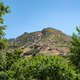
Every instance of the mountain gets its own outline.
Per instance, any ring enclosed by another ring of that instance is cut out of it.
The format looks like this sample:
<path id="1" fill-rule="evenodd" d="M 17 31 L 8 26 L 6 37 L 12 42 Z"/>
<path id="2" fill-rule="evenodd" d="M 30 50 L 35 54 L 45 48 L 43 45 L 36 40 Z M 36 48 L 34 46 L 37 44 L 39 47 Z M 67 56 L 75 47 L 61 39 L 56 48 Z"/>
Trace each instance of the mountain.
<path id="1" fill-rule="evenodd" d="M 9 44 L 10 45 L 7 45 L 5 49 L 0 52 L 4 54 L 8 51 L 9 52 L 13 52 L 15 48 L 19 48 L 22 49 L 23 53 L 23 54 L 28 51 L 36 48 L 34 47 L 37 46 L 37 50 L 38 49 L 42 50 L 39 52 L 42 53 L 50 55 L 51 53 L 51 56 L 54 52 L 54 54 L 61 53 L 66 53 L 64 54 L 68 53 L 68 48 L 71 44 L 70 41 L 72 37 L 64 33 L 59 30 L 49 27 L 48 28 L 44 28 L 42 31 L 38 31 L 30 33 L 24 32 L 25 33 L 21 35 L 14 39 L 15 38 L 12 38 L 8 40 Z M 29 46 L 34 46 L 32 48 Z"/>
<path id="2" fill-rule="evenodd" d="M 47 28 L 46 28 L 41 31 L 40 31 L 29 33 L 26 32 L 20 36 L 19 36 L 15 39 L 9 39 L 8 41 L 10 45 L 18 45 L 22 46 L 26 44 L 27 45 L 42 44 L 40 45 L 44 44 L 42 45 L 47 45 L 60 46 L 65 45 L 65 46 L 70 44 L 70 41 L 69 41 L 71 38 L 71 36 L 65 34 L 60 31 L 53 28 L 49 28 L 51 27 Z"/>

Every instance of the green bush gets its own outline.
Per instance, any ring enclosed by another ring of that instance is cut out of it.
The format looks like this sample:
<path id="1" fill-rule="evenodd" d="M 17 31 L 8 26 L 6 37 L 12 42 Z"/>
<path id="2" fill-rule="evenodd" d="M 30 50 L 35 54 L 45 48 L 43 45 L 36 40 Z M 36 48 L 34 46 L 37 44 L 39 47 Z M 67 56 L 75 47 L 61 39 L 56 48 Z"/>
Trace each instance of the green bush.
<path id="1" fill-rule="evenodd" d="M 6 67 L 6 60 L 4 56 L 0 53 L 0 71 L 5 71 Z"/>
<path id="2" fill-rule="evenodd" d="M 64 57 L 66 60 L 67 56 L 62 53 L 57 56 Z"/>
<path id="3" fill-rule="evenodd" d="M 21 48 L 23 51 L 24 48 L 25 47 Z"/>
<path id="4" fill-rule="evenodd" d="M 14 54 L 9 52 L 6 52 L 6 70 L 10 69 L 11 65 L 15 62 L 18 62 L 16 61 L 22 57 L 20 56 L 22 53 L 23 52 L 19 49 L 15 49 Z"/>
<path id="5" fill-rule="evenodd" d="M 57 55 L 59 56 L 63 56 L 65 54 L 60 53 L 62 54 Z"/>
<path id="6" fill-rule="evenodd" d="M 43 53 L 39 53 L 35 56 L 43 55 Z"/>
<path id="7" fill-rule="evenodd" d="M 32 49 L 34 47 L 32 46 L 28 47 Z"/>
<path id="8" fill-rule="evenodd" d="M 26 57 L 23 55 L 22 54 L 21 59 L 24 59 Z"/>
<path id="9" fill-rule="evenodd" d="M 34 58 L 36 56 L 36 52 L 35 51 L 32 55 Z"/>
<path id="10" fill-rule="evenodd" d="M 23 46 L 25 47 L 23 48 L 25 48 L 30 45 L 27 44 Z"/>
<path id="11" fill-rule="evenodd" d="M 8 80 L 7 77 L 8 79 L 8 75 L 7 71 L 1 71 L 0 74 L 0 80 Z"/>
<path id="12" fill-rule="evenodd" d="M 33 57 L 28 58 L 21 60 L 23 59 L 20 59 L 12 65 L 10 69 L 7 71 L 8 77 L 9 80 L 14 80 L 12 79 L 17 80 L 80 80 L 80 77 L 78 73 L 77 75 L 73 69 L 72 71 L 72 69 L 68 64 L 64 58 L 57 56 L 47 56 L 39 55 L 41 56 L 37 56 L 33 58 Z"/>
<path id="13" fill-rule="evenodd" d="M 35 45 L 35 49 L 36 49 L 41 46 L 39 45 Z"/>
<path id="14" fill-rule="evenodd" d="M 14 65 L 14 62 L 17 62 L 20 58 L 21 60 L 21 56 L 20 56 L 22 53 L 23 52 L 19 49 L 15 49 L 14 54 L 9 52 L 6 52 L 6 56 L 4 57 L 1 53 L 0 56 L 0 80 L 9 80 L 7 79 L 8 77 L 7 69 L 8 71 L 11 67 L 13 63 Z"/>
<path id="15" fill-rule="evenodd" d="M 36 53 L 40 52 L 40 49 L 34 49 L 29 51 L 28 50 L 25 54 L 24 52 L 24 55 L 30 55 L 34 53 L 35 51 Z"/>

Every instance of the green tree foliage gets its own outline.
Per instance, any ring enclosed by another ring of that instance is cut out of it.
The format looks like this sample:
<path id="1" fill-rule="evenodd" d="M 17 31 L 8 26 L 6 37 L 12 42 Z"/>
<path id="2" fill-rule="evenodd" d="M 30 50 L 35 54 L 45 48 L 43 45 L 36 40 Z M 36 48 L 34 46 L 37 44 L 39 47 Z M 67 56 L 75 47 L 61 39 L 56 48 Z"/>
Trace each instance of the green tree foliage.
<path id="1" fill-rule="evenodd" d="M 7 26 L 6 25 L 2 26 L 0 24 L 0 51 L 2 48 L 3 50 L 7 42 L 7 39 L 3 37 L 5 34 L 3 31 L 5 29 L 6 29 Z M 2 17 L 2 15 L 5 15 L 5 13 L 10 13 L 10 7 L 9 6 L 5 7 L 3 2 L 0 1 L 0 23 L 3 24 L 3 20 L 4 20 Z"/>
<path id="2" fill-rule="evenodd" d="M 5 57 L 1 54 L 0 55 L 0 71 L 5 71 L 6 67 L 6 61 Z"/>
<path id="3" fill-rule="evenodd" d="M 23 52 L 19 49 L 15 49 L 14 53 L 10 53 L 8 52 L 6 53 L 6 57 L 4 57 L 1 53 L 0 56 L 0 80 L 8 80 L 7 77 L 8 79 L 8 75 L 7 70 L 9 70 L 13 64 L 19 60 L 20 58 L 21 60 L 21 56 L 20 56 L 22 53 Z"/>
<path id="4" fill-rule="evenodd" d="M 39 55 L 41 56 L 37 56 L 33 58 L 33 57 L 28 58 L 24 59 L 20 59 L 12 65 L 12 66 L 7 72 L 8 75 L 7 76 L 9 80 L 14 80 L 12 79 L 17 80 L 80 80 L 79 74 L 76 74 L 76 73 L 68 64 L 64 58 L 57 56 L 53 56 Z"/>
<path id="5" fill-rule="evenodd" d="M 14 62 L 14 54 L 12 53 L 6 52 L 6 70 L 8 70 Z"/>
<path id="6" fill-rule="evenodd" d="M 2 75 L 4 79 L 6 76 L 6 71 L 5 73 L 6 67 L 6 59 L 0 52 L 0 80 L 5 80 L 3 79 L 2 79 Z M 5 48 L 5 45 L 9 43 L 8 42 L 7 39 L 3 37 L 3 36 L 6 34 L 2 31 L 5 30 L 7 26 L 6 25 L 2 26 L 0 24 L 0 50 Z M 0 23 L 3 24 L 3 20 L 4 20 L 2 17 L 2 15 L 5 15 L 5 13 L 10 13 L 10 7 L 9 6 L 5 7 L 3 2 L 1 2 L 1 0 L 0 1 Z"/>
<path id="7" fill-rule="evenodd" d="M 6 70 L 10 69 L 10 68 L 13 63 L 18 61 L 21 57 L 20 54 L 21 56 L 22 52 L 20 49 L 15 49 L 14 54 L 9 52 L 6 52 L 6 63 L 7 61 L 6 66 Z"/>
<path id="8" fill-rule="evenodd" d="M 14 54 L 17 58 L 21 58 L 20 54 L 21 55 L 22 54 L 22 50 L 19 49 L 15 49 Z"/>
<path id="9" fill-rule="evenodd" d="M 76 67 L 77 70 L 79 68 L 80 70 L 80 34 L 79 36 L 80 32 L 80 31 L 78 27 L 76 25 L 76 30 L 79 32 L 76 36 L 74 32 L 73 33 L 72 39 L 74 40 L 70 41 L 70 42 L 73 44 L 69 46 L 69 51 L 70 49 L 69 53 L 73 53 L 74 54 L 69 56 L 69 59 Z"/>

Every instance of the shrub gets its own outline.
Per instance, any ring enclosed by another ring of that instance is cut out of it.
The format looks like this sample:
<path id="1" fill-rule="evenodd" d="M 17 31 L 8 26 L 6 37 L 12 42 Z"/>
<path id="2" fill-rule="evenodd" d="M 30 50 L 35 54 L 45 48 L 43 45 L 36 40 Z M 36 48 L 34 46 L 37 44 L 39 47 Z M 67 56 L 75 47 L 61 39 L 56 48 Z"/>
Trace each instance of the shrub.
<path id="1" fill-rule="evenodd" d="M 8 73 L 5 71 L 1 71 L 0 74 L 0 80 L 9 80 L 7 79 L 8 77 Z"/>
<path id="2" fill-rule="evenodd" d="M 22 53 L 23 52 L 19 49 L 15 49 L 14 54 L 9 52 L 6 52 L 6 70 L 10 69 L 11 65 L 15 62 L 17 62 L 17 60 L 18 60 L 22 57 L 20 56 Z"/>
<path id="3" fill-rule="evenodd" d="M 18 49 L 15 49 L 14 54 L 15 56 L 16 54 L 17 58 L 18 58 L 22 57 L 20 55 L 22 54 L 22 50 Z"/>
<path id="4" fill-rule="evenodd" d="M 26 57 L 23 55 L 22 54 L 21 59 L 24 59 Z"/>
<path id="5" fill-rule="evenodd" d="M 36 52 L 35 51 L 32 55 L 34 58 L 36 56 Z"/>
<path id="6" fill-rule="evenodd" d="M 28 58 L 21 60 L 23 59 L 17 60 L 19 61 L 14 63 L 16 64 L 12 65 L 12 67 L 7 71 L 8 75 L 8 79 L 23 80 L 80 80 L 80 77 L 78 73 L 77 75 L 73 69 L 72 71 L 72 69 L 68 64 L 64 58 L 57 56 L 47 56 L 39 55 L 41 56 L 37 56 L 33 58 L 32 57 Z"/>
<path id="7" fill-rule="evenodd" d="M 35 51 L 36 53 L 40 52 L 40 49 L 34 49 L 29 51 L 28 50 L 25 54 L 24 52 L 24 55 L 30 55 L 34 53 Z"/>
<path id="8" fill-rule="evenodd" d="M 37 49 L 37 48 L 42 46 L 39 45 L 35 45 L 35 49 Z"/>
<path id="9" fill-rule="evenodd" d="M 43 53 L 39 53 L 35 56 L 43 55 Z"/>
<path id="10" fill-rule="evenodd" d="M 0 71 L 5 71 L 6 67 L 6 60 L 4 56 L 0 53 Z"/>
<path id="11" fill-rule="evenodd" d="M 23 51 L 24 48 L 25 47 L 21 48 Z"/>
<path id="12" fill-rule="evenodd" d="M 25 48 L 29 46 L 27 43 L 24 47 Z"/>
<path id="13" fill-rule="evenodd" d="M 66 60 L 67 56 L 63 54 L 60 54 L 57 56 L 64 57 Z"/>
<path id="14" fill-rule="evenodd" d="M 17 62 L 18 60 L 21 59 L 21 56 L 20 55 L 22 54 L 22 51 L 20 49 L 15 49 L 14 54 L 9 52 L 6 52 L 6 57 L 3 57 L 3 55 L 2 54 L 0 54 L 0 80 L 8 80 L 7 78 L 8 78 L 8 73 L 7 73 L 7 70 L 9 70 L 11 68 L 12 64 L 14 64 L 14 62 Z M 9 80 L 11 80 L 10 78 Z"/>
<path id="15" fill-rule="evenodd" d="M 32 49 L 34 47 L 32 46 L 28 47 Z"/>

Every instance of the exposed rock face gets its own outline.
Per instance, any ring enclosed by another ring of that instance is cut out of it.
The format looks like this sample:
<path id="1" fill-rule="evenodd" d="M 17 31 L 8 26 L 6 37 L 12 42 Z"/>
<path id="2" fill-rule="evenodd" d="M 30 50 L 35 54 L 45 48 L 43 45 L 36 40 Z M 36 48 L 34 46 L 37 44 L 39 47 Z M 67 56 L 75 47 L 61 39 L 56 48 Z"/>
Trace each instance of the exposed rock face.
<path id="1" fill-rule="evenodd" d="M 32 39 L 36 41 L 41 39 L 42 32 L 41 34 L 41 32 L 37 32 L 39 33 L 33 35 L 32 38 Z"/>

